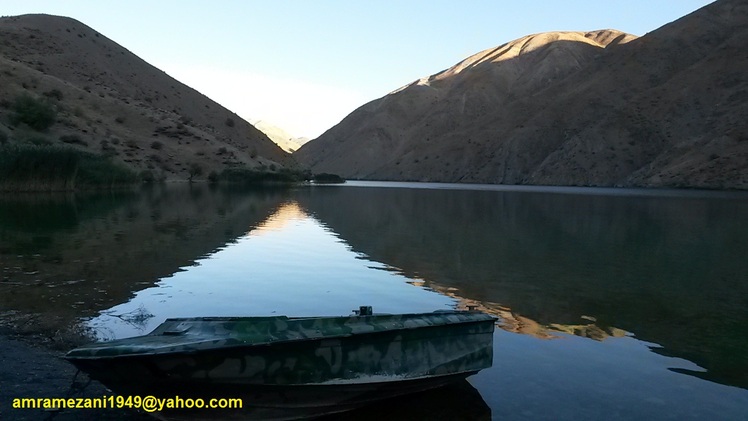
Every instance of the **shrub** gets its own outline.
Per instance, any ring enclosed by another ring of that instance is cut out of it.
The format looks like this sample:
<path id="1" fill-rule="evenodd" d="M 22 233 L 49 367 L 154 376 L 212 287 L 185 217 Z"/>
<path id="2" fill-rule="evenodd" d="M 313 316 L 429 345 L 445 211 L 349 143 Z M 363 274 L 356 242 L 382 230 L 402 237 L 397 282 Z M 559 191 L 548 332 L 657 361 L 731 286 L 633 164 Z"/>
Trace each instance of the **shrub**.
<path id="1" fill-rule="evenodd" d="M 32 136 L 25 139 L 24 141 L 28 144 L 30 144 L 38 146 L 47 146 L 52 144 L 52 141 L 51 141 L 45 137 L 36 135 L 37 136 Z"/>
<path id="2" fill-rule="evenodd" d="M 163 147 L 163 143 L 159 141 L 153 141 L 151 144 L 151 148 L 155 150 L 161 150 Z"/>
<path id="3" fill-rule="evenodd" d="M 230 127 L 234 127 L 235 125 L 235 121 L 230 117 L 228 118 L 227 118 L 225 122 L 226 126 Z"/>
<path id="4" fill-rule="evenodd" d="M 17 97 L 12 107 L 14 113 L 11 117 L 11 123 L 15 125 L 23 123 L 35 130 L 40 131 L 48 129 L 56 121 L 56 111 L 53 105 L 47 101 L 34 98 L 27 94 L 24 94 Z"/>
<path id="5" fill-rule="evenodd" d="M 144 170 L 140 172 L 139 177 L 143 183 L 147 184 L 151 184 L 155 182 L 155 177 L 152 171 L 148 170 Z"/>
<path id="6" fill-rule="evenodd" d="M 137 182 L 138 178 L 136 173 L 129 169 L 116 164 L 106 158 L 101 156 L 83 152 L 78 152 L 81 158 L 79 163 L 75 181 L 75 186 L 92 187 L 100 188 L 105 187 L 110 188 L 133 184 Z"/>
<path id="7" fill-rule="evenodd" d="M 188 172 L 189 176 L 188 180 L 191 182 L 193 178 L 199 176 L 203 174 L 203 169 L 200 165 L 196 163 L 192 163 L 189 167 Z"/>
<path id="8" fill-rule="evenodd" d="M 313 176 L 313 182 L 320 184 L 345 183 L 345 179 L 336 174 L 324 173 L 320 173 Z"/>
<path id="9" fill-rule="evenodd" d="M 111 143 L 107 139 L 101 140 L 100 145 L 104 156 L 109 156 L 109 157 L 113 156 L 117 154 L 116 148 L 115 148 L 109 144 Z"/>
<path id="10" fill-rule="evenodd" d="M 268 183 L 273 184 L 289 184 L 299 182 L 304 180 L 304 174 L 298 171 L 283 169 L 277 172 L 271 172 L 260 170 L 256 170 L 245 168 L 227 168 L 217 175 L 216 179 L 225 182 L 233 184 L 264 184 Z"/>
<path id="11" fill-rule="evenodd" d="M 73 135 L 64 135 L 59 138 L 63 143 L 72 144 L 78 144 L 86 146 L 88 145 L 88 143 L 80 138 L 81 137 L 75 134 L 71 134 Z"/>
<path id="12" fill-rule="evenodd" d="M 43 93 L 44 96 L 51 99 L 55 99 L 59 101 L 63 99 L 63 93 L 58 89 L 53 89 L 51 90 Z"/>

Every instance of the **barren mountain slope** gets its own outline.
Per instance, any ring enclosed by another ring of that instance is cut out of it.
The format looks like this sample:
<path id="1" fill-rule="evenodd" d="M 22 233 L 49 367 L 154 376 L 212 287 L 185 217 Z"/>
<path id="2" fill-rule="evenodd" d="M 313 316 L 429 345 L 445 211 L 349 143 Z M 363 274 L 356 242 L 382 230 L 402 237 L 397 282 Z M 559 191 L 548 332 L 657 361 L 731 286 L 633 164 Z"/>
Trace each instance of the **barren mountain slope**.
<path id="1" fill-rule="evenodd" d="M 300 146 L 307 142 L 310 139 L 303 137 L 295 137 L 290 134 L 281 128 L 263 120 L 250 120 L 249 122 L 256 128 L 265 134 L 275 143 L 285 151 L 291 153 L 300 148 Z"/>
<path id="2" fill-rule="evenodd" d="M 257 166 L 288 163 L 288 156 L 262 133 L 228 110 L 191 88 L 177 81 L 94 30 L 73 19 L 47 15 L 25 15 L 0 19 L 0 96 L 4 99 L 0 114 L 0 128 L 12 141 L 42 136 L 48 142 L 58 143 L 61 136 L 66 136 L 67 142 L 77 148 L 110 155 L 137 170 L 149 169 L 159 176 L 171 179 L 188 178 L 187 168 L 193 163 L 201 166 L 205 173 L 234 165 Z M 53 99 L 58 110 L 56 122 L 43 134 L 8 125 L 9 106 L 21 94 Z"/>
<path id="3" fill-rule="evenodd" d="M 350 177 L 452 181 L 461 181 L 482 153 L 482 147 L 495 138 L 483 136 L 481 132 L 495 132 L 512 124 L 513 109 L 555 82 L 576 71 L 604 51 L 606 45 L 595 40 L 630 40 L 632 36 L 615 31 L 562 32 L 531 35 L 476 54 L 437 74 L 418 80 L 356 110 L 338 125 L 301 148 L 294 156 L 317 171 L 334 172 Z"/>
<path id="4" fill-rule="evenodd" d="M 742 117 L 747 113 L 748 15 L 744 1 L 721 0 L 640 38 L 614 31 L 552 33 L 529 36 L 477 54 L 440 73 L 419 80 L 354 111 L 339 124 L 300 149 L 293 156 L 317 172 L 334 172 L 352 178 L 520 184 L 658 186 L 680 186 L 718 188 L 748 188 L 748 131 Z"/>
<path id="5" fill-rule="evenodd" d="M 558 98 L 554 108 L 568 113 L 565 123 L 566 136 L 561 145 L 530 173 L 525 182 L 537 184 L 583 184 L 720 188 L 748 188 L 748 125 L 744 118 L 748 109 L 748 3 L 737 0 L 723 0 L 712 4 L 621 47 L 561 84 L 551 95 Z M 591 111 L 600 116 L 594 119 L 586 118 Z M 539 113 L 542 119 L 550 114 Z"/>

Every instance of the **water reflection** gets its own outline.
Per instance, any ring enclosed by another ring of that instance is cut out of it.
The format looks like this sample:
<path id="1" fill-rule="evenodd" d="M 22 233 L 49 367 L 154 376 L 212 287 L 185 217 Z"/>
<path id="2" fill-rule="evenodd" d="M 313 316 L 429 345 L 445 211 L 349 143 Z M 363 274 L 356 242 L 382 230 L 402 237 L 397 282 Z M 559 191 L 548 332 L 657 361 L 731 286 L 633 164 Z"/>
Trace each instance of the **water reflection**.
<path id="1" fill-rule="evenodd" d="M 431 282 L 428 288 L 437 291 L 446 296 L 452 297 L 457 300 L 456 308 L 463 310 L 476 310 L 496 316 L 499 320 L 497 327 L 505 331 L 527 335 L 540 339 L 555 339 L 559 338 L 558 332 L 601 341 L 611 338 L 618 338 L 627 336 L 632 334 L 621 329 L 599 324 L 593 316 L 581 316 L 579 324 L 563 324 L 553 323 L 546 325 L 515 312 L 510 308 L 497 303 L 479 301 L 457 295 L 458 291 L 455 287 L 444 287 Z M 426 286 L 426 281 L 414 282 L 415 285 Z"/>
<path id="2" fill-rule="evenodd" d="M 435 190 L 340 186 L 299 193 L 297 197 L 303 208 L 332 228 L 358 252 L 399 269 L 407 277 L 423 280 L 423 286 L 445 293 L 448 287 L 458 295 L 484 303 L 498 303 L 512 312 L 520 330 L 528 330 L 528 320 L 544 328 L 589 325 L 590 319 L 606 334 L 620 335 L 622 330 L 664 347 L 656 351 L 689 359 L 708 369 L 708 379 L 748 388 L 748 344 L 742 332 L 748 328 L 748 264 L 748 201 L 745 195 L 717 197 L 690 192 L 681 197 L 566 194 L 555 192 Z M 589 334 L 589 329 L 569 328 L 573 331 Z"/>
<path id="3" fill-rule="evenodd" d="M 134 292 L 154 284 L 157 280 L 194 264 L 196 259 L 226 246 L 248 230 L 266 220 L 286 199 L 288 191 L 262 190 L 237 193 L 200 186 L 177 186 L 169 185 L 132 193 L 115 193 L 80 195 L 0 195 L 0 307 L 7 314 L 17 312 L 40 314 L 38 318 L 59 328 L 70 324 L 82 316 L 93 316 L 99 311 L 128 300 Z"/>
<path id="4" fill-rule="evenodd" d="M 318 418 L 321 421 L 342 421 L 347 420 L 370 421 L 386 419 L 393 421 L 434 420 L 456 421 L 460 420 L 483 421 L 491 420 L 491 409 L 477 390 L 468 381 L 464 380 L 455 384 L 402 397 L 392 399 L 342 414 Z"/>
<path id="5" fill-rule="evenodd" d="M 381 312 L 414 312 L 472 305 L 502 318 L 495 335 L 494 367 L 470 378 L 490 408 L 490 417 L 522 419 L 616 419 L 710 417 L 736 418 L 748 410 L 747 391 L 700 380 L 748 388 L 748 346 L 744 333 L 748 327 L 748 217 L 746 195 L 702 196 L 699 192 L 661 197 L 621 191 L 626 195 L 517 191 L 364 188 L 344 186 L 236 192 L 199 187 L 173 186 L 134 194 L 122 195 L 0 197 L 0 321 L 14 311 L 32 313 L 56 328 L 83 317 L 102 339 L 145 334 L 166 317 L 238 315 L 341 315 L 364 303 Z"/>
<path id="6" fill-rule="evenodd" d="M 287 199 L 271 215 L 227 246 L 196 260 L 190 267 L 164 277 L 153 286 L 136 292 L 132 299 L 103 312 L 88 323 L 101 339 L 123 338 L 146 333 L 170 317 L 231 316 L 263 316 L 273 314 L 294 316 L 347 315 L 360 305 L 372 305 L 378 312 L 393 313 L 430 311 L 453 307 L 454 300 L 441 294 L 414 287 L 407 283 L 407 278 L 383 264 L 351 250 L 349 246 L 325 225 L 302 210 L 296 202 Z M 140 317 L 137 324 L 122 316 L 144 313 L 154 317 Z"/>
<path id="7" fill-rule="evenodd" d="M 296 201 L 287 201 L 281 206 L 271 215 L 264 221 L 247 233 L 249 235 L 261 235 L 267 232 L 276 232 L 281 231 L 286 228 L 289 224 L 308 218 L 308 216 L 300 207 Z"/>

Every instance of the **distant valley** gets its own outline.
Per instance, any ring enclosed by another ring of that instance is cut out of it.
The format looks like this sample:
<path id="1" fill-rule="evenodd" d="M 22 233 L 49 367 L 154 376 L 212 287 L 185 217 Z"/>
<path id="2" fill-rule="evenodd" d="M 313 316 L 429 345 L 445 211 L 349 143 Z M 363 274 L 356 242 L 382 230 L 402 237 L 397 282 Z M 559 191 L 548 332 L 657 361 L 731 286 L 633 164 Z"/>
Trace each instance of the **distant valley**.
<path id="1" fill-rule="evenodd" d="M 293 136 L 284 130 L 284 129 L 264 120 L 250 120 L 250 123 L 265 134 L 275 143 L 285 151 L 289 153 L 293 153 L 303 145 L 311 139 L 304 137 L 297 137 Z"/>

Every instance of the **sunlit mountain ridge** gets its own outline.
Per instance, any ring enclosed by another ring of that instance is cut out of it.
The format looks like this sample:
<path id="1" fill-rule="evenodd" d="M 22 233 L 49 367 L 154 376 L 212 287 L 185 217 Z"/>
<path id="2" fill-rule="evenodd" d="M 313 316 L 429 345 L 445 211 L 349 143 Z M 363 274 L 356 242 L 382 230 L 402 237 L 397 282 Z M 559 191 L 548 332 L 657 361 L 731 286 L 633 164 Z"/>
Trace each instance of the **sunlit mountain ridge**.
<path id="1" fill-rule="evenodd" d="M 674 187 L 721 189 L 748 189 L 748 125 L 743 117 L 748 113 L 748 30 L 748 5 L 738 0 L 720 0 L 639 38 L 614 30 L 583 32 L 555 32 L 528 36 L 479 53 L 446 70 L 418 80 L 357 109 L 330 130 L 303 146 L 293 156 L 316 172 L 329 172 L 356 179 L 552 185 Z"/>

